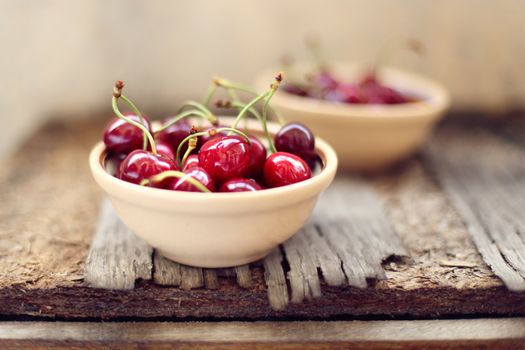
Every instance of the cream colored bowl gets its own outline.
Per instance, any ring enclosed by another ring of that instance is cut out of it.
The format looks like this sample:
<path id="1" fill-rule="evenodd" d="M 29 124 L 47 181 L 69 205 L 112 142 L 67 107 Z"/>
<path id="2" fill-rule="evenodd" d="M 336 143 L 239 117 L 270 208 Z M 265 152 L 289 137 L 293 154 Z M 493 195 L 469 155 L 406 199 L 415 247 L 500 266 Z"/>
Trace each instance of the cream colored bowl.
<path id="1" fill-rule="evenodd" d="M 168 258 L 183 264 L 202 267 L 226 267 L 244 264 L 260 259 L 299 230 L 310 216 L 319 195 L 332 181 L 337 169 L 337 157 L 332 148 L 322 139 L 316 139 L 317 150 L 324 164 L 322 170 L 310 179 L 292 185 L 255 192 L 221 193 L 201 193 L 172 191 L 139 186 L 119 180 L 106 172 L 103 166 L 105 155 L 105 147 L 101 141 L 92 150 L 90 156 L 90 166 L 94 179 L 107 194 L 121 219 L 129 228 Z M 260 134 L 259 124 L 251 120 L 247 127 L 254 134 Z M 277 127 L 270 123 L 270 131 L 275 132 Z"/>
<path id="2" fill-rule="evenodd" d="M 297 96 L 281 91 L 274 96 L 272 104 L 281 114 L 286 121 L 299 121 L 310 127 L 315 134 L 327 140 L 337 153 L 340 164 L 339 168 L 350 171 L 375 171 L 383 169 L 412 154 L 425 140 L 435 124 L 449 107 L 450 99 L 447 90 L 438 83 L 411 73 L 386 68 L 381 70 L 380 77 L 384 83 L 417 98 L 421 101 L 395 105 L 361 105 L 341 104 Z M 347 63 L 333 63 L 334 74 L 346 81 L 355 81 L 364 74 L 363 66 Z M 268 88 L 268 79 L 276 73 L 274 69 L 260 74 L 256 80 L 256 89 L 263 91 Z M 297 72 L 300 73 L 306 71 L 306 66 L 299 66 Z"/>

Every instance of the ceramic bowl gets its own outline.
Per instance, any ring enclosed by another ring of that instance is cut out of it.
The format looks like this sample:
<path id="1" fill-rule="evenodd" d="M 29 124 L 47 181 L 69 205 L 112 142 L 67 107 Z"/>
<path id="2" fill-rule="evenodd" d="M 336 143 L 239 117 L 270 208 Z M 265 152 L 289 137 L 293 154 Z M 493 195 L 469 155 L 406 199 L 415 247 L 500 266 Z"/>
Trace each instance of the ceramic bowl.
<path id="1" fill-rule="evenodd" d="M 350 171 L 367 172 L 381 170 L 410 155 L 425 141 L 435 124 L 449 107 L 450 99 L 447 90 L 438 83 L 415 74 L 395 69 L 383 68 L 380 75 L 382 82 L 407 94 L 416 97 L 418 101 L 396 105 L 365 105 L 339 104 L 332 102 L 296 96 L 280 90 L 274 97 L 271 103 L 286 121 L 299 121 L 310 127 L 315 134 L 325 139 L 335 150 L 339 159 L 339 169 Z M 346 81 L 356 81 L 364 75 L 365 68 L 357 64 L 345 63 L 333 63 L 334 74 Z M 255 83 L 258 90 L 262 91 L 268 88 L 268 77 L 274 76 L 275 70 L 270 70 L 259 75 Z M 305 72 L 306 66 L 299 66 L 297 72 Z"/>
<path id="2" fill-rule="evenodd" d="M 309 217 L 321 192 L 328 187 L 335 175 L 337 166 L 337 158 L 333 149 L 322 139 L 316 138 L 316 147 L 324 165 L 312 178 L 296 184 L 254 192 L 220 193 L 203 193 L 171 191 L 140 186 L 122 181 L 112 176 L 104 169 L 105 147 L 102 142 L 95 145 L 91 152 L 89 161 L 92 174 L 98 184 L 108 196 L 122 221 L 133 231 L 166 257 L 177 262 L 194 266 L 215 268 L 241 265 L 260 259 L 299 230 Z M 261 135 L 260 124 L 250 120 L 247 130 L 256 135 Z M 269 123 L 270 131 L 276 133 L 277 125 Z M 230 125 L 232 120 L 227 118 L 220 118 Z"/>

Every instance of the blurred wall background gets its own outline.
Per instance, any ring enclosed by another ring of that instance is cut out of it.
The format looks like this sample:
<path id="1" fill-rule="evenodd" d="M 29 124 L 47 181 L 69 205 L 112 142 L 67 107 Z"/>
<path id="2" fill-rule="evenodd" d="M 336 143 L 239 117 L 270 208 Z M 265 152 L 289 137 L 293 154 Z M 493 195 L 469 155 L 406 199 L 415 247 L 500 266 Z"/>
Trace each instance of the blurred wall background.
<path id="1" fill-rule="evenodd" d="M 218 73 L 247 83 L 251 82 L 253 74 L 265 67 L 276 64 L 285 52 L 304 59 L 308 57 L 302 41 L 305 36 L 313 33 L 323 40 L 323 47 L 329 58 L 370 61 L 382 45 L 391 41 L 409 37 L 418 38 L 427 46 L 427 56 L 422 60 L 410 54 L 396 54 L 392 59 L 392 65 L 417 71 L 440 80 L 451 89 L 455 109 L 498 110 L 521 107 L 525 100 L 525 73 L 522 68 L 525 61 L 525 2 L 518 0 L 409 1 L 397 0 L 324 0 L 252 1 L 232 0 L 210 1 L 126 0 L 0 0 L 0 156 L 11 150 L 42 121 L 53 116 L 83 117 L 110 111 L 109 101 L 113 82 L 118 78 L 126 81 L 128 94 L 149 114 L 168 109 L 185 99 L 201 97 L 214 73 Z"/>

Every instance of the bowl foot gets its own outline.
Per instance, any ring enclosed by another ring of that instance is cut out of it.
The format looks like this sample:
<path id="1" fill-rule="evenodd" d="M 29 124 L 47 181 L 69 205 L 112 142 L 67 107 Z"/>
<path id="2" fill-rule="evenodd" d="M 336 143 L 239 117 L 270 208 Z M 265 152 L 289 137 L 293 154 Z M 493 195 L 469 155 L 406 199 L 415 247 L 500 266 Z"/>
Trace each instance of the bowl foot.
<path id="1" fill-rule="evenodd" d="M 208 268 L 225 268 L 238 266 L 250 263 L 261 259 L 268 255 L 274 248 L 261 252 L 257 252 L 250 255 L 235 256 L 227 257 L 215 257 L 210 255 L 200 259 L 194 259 L 190 257 L 174 254 L 158 249 L 156 250 L 166 258 L 177 263 L 195 267 Z"/>

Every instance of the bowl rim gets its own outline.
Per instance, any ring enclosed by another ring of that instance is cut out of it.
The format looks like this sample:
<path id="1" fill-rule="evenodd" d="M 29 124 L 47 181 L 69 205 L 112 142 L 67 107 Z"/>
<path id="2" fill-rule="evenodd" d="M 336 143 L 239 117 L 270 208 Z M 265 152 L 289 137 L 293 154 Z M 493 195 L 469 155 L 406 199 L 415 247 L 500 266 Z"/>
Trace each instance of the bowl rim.
<path id="1" fill-rule="evenodd" d="M 363 118 L 369 121 L 373 118 L 380 119 L 385 118 L 389 119 L 393 118 L 407 120 L 424 117 L 430 113 L 439 113 L 445 110 L 450 106 L 451 100 L 448 90 L 438 82 L 422 75 L 391 67 L 381 67 L 381 75 L 392 85 L 407 85 L 402 89 L 421 95 L 428 96 L 424 99 L 408 103 L 391 105 L 369 104 L 346 104 L 298 96 L 279 90 L 272 100 L 274 105 L 280 105 L 284 108 L 291 109 L 309 114 L 314 113 L 328 114 L 333 117 L 352 118 L 356 119 Z M 367 66 L 359 62 L 345 61 L 335 61 L 330 63 L 336 71 L 344 71 L 354 73 L 365 72 Z M 269 78 L 279 69 L 265 69 L 255 76 L 254 86 L 261 91 L 267 87 Z M 298 62 L 299 71 L 308 65 L 303 62 Z M 391 83 L 399 80 L 399 84 Z"/>
<path id="2" fill-rule="evenodd" d="M 337 156 L 333 148 L 325 141 L 316 136 L 316 150 L 323 161 L 323 166 L 319 173 L 306 180 L 293 184 L 285 186 L 265 189 L 260 191 L 240 192 L 231 192 L 227 193 L 217 192 L 209 193 L 195 192 L 173 191 L 168 190 L 136 185 L 116 178 L 108 173 L 104 168 L 102 162 L 106 153 L 105 144 L 101 141 L 97 142 L 91 150 L 89 157 L 89 162 L 92 174 L 98 184 L 107 192 L 106 186 L 113 186 L 112 197 L 118 189 L 122 193 L 127 192 L 131 196 L 142 196 L 151 200 L 170 201 L 178 201 L 186 203 L 200 203 L 204 202 L 209 203 L 215 201 L 227 202 L 243 200 L 251 201 L 255 200 L 274 199 L 299 193 L 310 193 L 313 195 L 317 195 L 328 186 L 335 175 L 337 169 L 338 161 Z M 275 133 L 279 126 L 273 122 L 269 122 L 268 127 L 271 133 Z M 260 125 L 256 120 L 248 120 L 248 130 L 253 130 L 255 125 Z M 234 119 L 227 117 L 218 117 L 222 120 Z M 258 127 L 253 131 L 261 131 Z M 127 196 L 120 196 L 116 195 L 122 199 Z"/>

